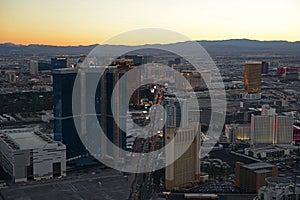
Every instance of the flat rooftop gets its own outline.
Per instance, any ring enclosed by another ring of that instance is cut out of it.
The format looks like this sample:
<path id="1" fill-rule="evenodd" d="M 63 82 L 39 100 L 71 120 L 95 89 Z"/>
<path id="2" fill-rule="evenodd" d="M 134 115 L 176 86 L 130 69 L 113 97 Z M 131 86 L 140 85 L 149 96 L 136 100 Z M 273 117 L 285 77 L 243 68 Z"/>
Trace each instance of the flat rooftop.
<path id="1" fill-rule="evenodd" d="M 266 177 L 266 182 L 270 184 L 284 184 L 288 185 L 292 183 L 291 182 L 288 178 L 282 177 L 268 177 L 267 179 Z"/>
<path id="2" fill-rule="evenodd" d="M 260 61 L 246 61 L 245 64 L 262 64 L 262 62 Z"/>
<path id="3" fill-rule="evenodd" d="M 18 147 L 18 149 L 26 149 L 39 148 L 44 146 L 49 143 L 53 143 L 53 140 L 43 134 L 35 128 L 21 128 L 17 129 L 10 129 L 2 130 L 1 129 L 0 134 L 7 136 L 5 142 L 10 145 L 12 148 L 15 149 L 15 143 Z M 13 146 L 9 144 L 14 144 Z"/>
<path id="4" fill-rule="evenodd" d="M 274 167 L 276 165 L 274 165 L 267 163 L 261 162 L 257 162 L 259 163 L 254 163 L 245 165 L 242 167 L 244 167 L 251 170 L 256 170 L 261 169 Z"/>
<path id="5" fill-rule="evenodd" d="M 51 72 L 54 74 L 58 74 L 73 73 L 77 73 L 78 69 L 76 68 L 58 68 L 60 69 L 55 69 Z"/>
<path id="6" fill-rule="evenodd" d="M 246 148 L 249 150 L 255 152 L 271 152 L 275 151 L 286 150 L 286 148 L 282 147 L 263 147 L 261 148 Z"/>
<path id="7" fill-rule="evenodd" d="M 268 173 L 272 171 L 270 170 L 265 169 L 262 169 L 254 171 L 254 173 L 259 173 L 257 174 L 264 173 Z"/>

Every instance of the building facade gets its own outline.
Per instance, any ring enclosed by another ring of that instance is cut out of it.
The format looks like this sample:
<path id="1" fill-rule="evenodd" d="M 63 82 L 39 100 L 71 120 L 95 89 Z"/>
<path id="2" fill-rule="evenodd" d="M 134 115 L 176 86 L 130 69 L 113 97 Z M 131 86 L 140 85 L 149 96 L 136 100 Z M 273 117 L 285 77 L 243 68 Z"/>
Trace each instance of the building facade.
<path id="1" fill-rule="evenodd" d="M 283 177 L 267 177 L 266 180 L 267 185 L 260 188 L 258 192 L 258 196 L 254 199 L 257 200 L 270 200 L 268 199 L 277 200 L 284 200 L 282 199 L 291 200 L 295 200 L 300 198 L 300 192 L 299 188 L 300 186 L 293 183 L 288 179 Z"/>
<path id="2" fill-rule="evenodd" d="M 19 129 L 9 129 L 0 131 L 0 162 L 1 166 L 5 172 L 9 174 L 13 181 L 14 182 L 21 182 L 29 180 L 35 180 L 46 179 L 56 177 L 66 176 L 66 146 L 59 142 L 54 141 L 39 131 L 33 128 L 23 128 Z"/>
<path id="3" fill-rule="evenodd" d="M 165 167 L 165 184 L 167 190 L 178 189 L 190 186 L 194 183 L 201 181 L 202 177 L 200 170 L 200 159 L 199 155 L 200 151 L 201 139 L 200 140 L 201 129 L 198 123 L 194 123 L 189 125 L 189 127 L 183 129 L 179 129 L 175 127 L 167 127 L 165 135 L 165 139 L 168 146 L 165 153 L 167 161 L 169 159 L 174 160 L 183 149 L 187 149 L 177 160 L 170 165 Z"/>
<path id="4" fill-rule="evenodd" d="M 30 60 L 29 68 L 30 72 L 30 75 L 35 76 L 39 75 L 38 74 L 38 60 L 33 58 Z"/>
<path id="5" fill-rule="evenodd" d="M 262 186 L 266 185 L 266 183 L 265 178 L 270 177 L 277 177 L 278 175 L 278 167 L 274 165 L 267 163 L 254 163 L 246 165 L 240 162 L 237 162 L 235 166 L 235 176 L 236 176 L 235 180 L 235 184 L 236 186 L 241 188 L 248 192 L 255 193 L 257 193 L 258 189 Z"/>
<path id="6" fill-rule="evenodd" d="M 300 142 L 300 127 L 294 125 L 293 128 L 293 141 L 295 144 L 299 144 Z"/>
<path id="7" fill-rule="evenodd" d="M 100 79 L 99 76 L 99 68 L 95 67 L 74 69 L 70 68 L 60 69 L 53 71 L 54 111 L 54 136 L 55 140 L 62 141 L 67 147 L 67 158 L 71 159 L 76 157 L 78 160 L 82 158 L 89 158 L 87 162 L 93 162 L 93 158 L 81 140 L 75 125 L 74 121 L 77 121 L 81 124 L 79 128 L 82 134 L 96 130 L 97 123 L 101 124 L 101 128 L 108 139 L 114 144 L 122 149 L 126 149 L 126 134 L 124 130 L 126 130 L 126 112 L 127 84 L 121 84 L 117 94 L 119 97 L 112 102 L 112 95 L 116 85 L 120 78 L 126 73 L 128 69 L 122 69 L 115 66 L 104 67 L 100 67 L 105 70 Z M 80 109 L 80 116 L 73 116 L 72 105 L 72 101 L 73 89 L 76 77 L 78 76 L 80 91 L 82 94 L 78 101 L 81 105 L 76 105 L 76 109 Z M 101 148 L 103 156 L 107 154 L 111 156 L 117 152 L 112 152 L 112 145 L 108 145 L 104 142 L 101 142 Z M 92 84 L 94 84 L 93 80 L 99 80 L 95 91 L 90 90 Z M 118 116 L 113 116 L 112 104 L 118 113 Z M 119 124 L 122 124 L 123 129 L 119 129 Z M 97 122 L 93 120 L 96 114 Z"/>
<path id="8" fill-rule="evenodd" d="M 261 79 L 262 67 L 262 63 L 260 62 L 247 62 L 245 63 L 244 82 L 244 95 L 243 97 L 247 99 L 257 99 L 261 98 Z"/>
<path id="9" fill-rule="evenodd" d="M 262 63 L 262 74 L 268 74 L 269 70 L 269 63 L 264 61 Z"/>
<path id="10" fill-rule="evenodd" d="M 277 115 L 275 109 L 268 107 L 264 105 L 263 107 L 262 105 L 262 115 L 252 115 L 251 118 L 251 143 L 252 145 L 259 144 L 291 144 L 293 139 L 293 118 L 291 115 L 285 116 L 281 115 Z"/>
<path id="11" fill-rule="evenodd" d="M 175 127 L 184 127 L 188 125 L 188 119 L 189 121 L 188 113 L 189 115 L 188 106 L 188 100 L 186 99 L 180 98 L 178 99 L 174 97 L 168 98 L 170 97 L 165 97 L 163 100 L 163 104 L 166 110 L 167 114 L 166 122 L 166 126 Z"/>
<path id="12" fill-rule="evenodd" d="M 69 57 L 67 56 L 57 56 L 52 58 L 51 59 L 51 66 L 53 70 L 56 69 L 66 68 L 69 67 Z"/>
<path id="13" fill-rule="evenodd" d="M 66 145 L 67 150 L 66 154 L 67 159 L 90 154 L 86 149 L 81 141 L 76 129 L 74 122 L 74 119 L 72 109 L 72 93 L 75 80 L 77 75 L 77 69 L 65 68 L 67 69 L 53 70 L 53 100 L 54 108 L 53 112 L 54 116 L 54 141 L 60 141 Z"/>
<path id="14" fill-rule="evenodd" d="M 260 159 L 263 158 L 279 158 L 288 155 L 290 155 L 290 149 L 288 148 L 281 147 L 269 146 L 271 147 L 253 148 L 245 148 L 244 151 L 246 155 L 256 158 Z"/>

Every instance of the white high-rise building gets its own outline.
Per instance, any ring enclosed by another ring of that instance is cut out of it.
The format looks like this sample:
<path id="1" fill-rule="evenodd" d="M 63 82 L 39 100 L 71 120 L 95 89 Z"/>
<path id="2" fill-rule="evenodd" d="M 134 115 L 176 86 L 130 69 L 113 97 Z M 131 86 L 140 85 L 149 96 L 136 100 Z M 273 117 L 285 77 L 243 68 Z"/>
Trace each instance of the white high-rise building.
<path id="1" fill-rule="evenodd" d="M 288 144 L 292 143 L 293 131 L 293 117 L 291 116 L 280 116 L 276 114 L 271 114 L 269 115 L 252 115 L 251 118 L 251 144 Z"/>
<path id="2" fill-rule="evenodd" d="M 257 144 L 261 143 L 266 144 L 275 144 L 275 128 L 274 130 L 275 115 L 252 115 L 251 118 L 251 143 L 253 144 Z"/>
<path id="3" fill-rule="evenodd" d="M 282 144 L 291 143 L 293 138 L 293 117 L 291 116 L 276 116 L 275 127 L 275 131 L 277 135 L 276 139 L 276 143 L 278 144 Z"/>

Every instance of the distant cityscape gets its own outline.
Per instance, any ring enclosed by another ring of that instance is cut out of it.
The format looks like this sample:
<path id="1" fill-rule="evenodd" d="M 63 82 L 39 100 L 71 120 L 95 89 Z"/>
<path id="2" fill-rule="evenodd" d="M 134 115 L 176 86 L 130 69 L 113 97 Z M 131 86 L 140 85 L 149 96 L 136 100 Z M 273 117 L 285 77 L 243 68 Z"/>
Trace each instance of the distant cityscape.
<path id="1" fill-rule="evenodd" d="M 41 45 L 17 45 L 10 43 L 0 44 L 0 199 L 133 199 L 211 199 L 296 200 L 300 198 L 300 42 L 291 43 L 282 41 L 265 42 L 250 40 L 228 40 L 224 41 L 197 41 L 206 49 L 220 72 L 226 96 L 226 111 L 222 113 L 213 111 L 211 94 L 208 86 L 216 82 L 214 69 L 199 71 L 188 60 L 173 53 L 161 50 L 155 45 L 143 45 L 147 48 L 126 53 L 110 60 L 109 64 L 101 65 L 102 58 L 89 58 L 89 53 L 97 45 L 61 47 Z M 96 130 L 96 123 L 100 125 L 108 142 L 101 138 L 95 152 L 90 149 L 97 141 L 84 142 L 84 134 Z M 121 166 L 132 166 L 131 160 L 138 156 L 137 167 L 149 170 L 141 173 L 133 173 L 116 169 L 100 161 L 114 162 Z M 219 138 L 212 138 L 208 131 L 212 126 L 212 116 L 225 119 Z M 205 143 L 215 140 L 218 142 L 212 146 L 212 150 L 201 158 Z M 80 85 L 79 104 L 73 105 L 75 83 Z M 149 131 L 150 136 L 144 138 L 140 129 L 152 123 L 156 124 Z M 158 157 L 148 156 L 146 154 L 163 149 L 168 146 Z M 99 79 L 94 92 L 90 86 L 94 79 Z M 166 166 L 157 170 L 151 170 L 157 165 Z M 161 70 L 160 65 L 166 65 L 168 70 Z M 123 78 L 126 82 L 115 88 Z M 117 93 L 117 100 L 112 98 L 113 93 Z M 192 98 L 193 94 L 196 98 L 197 107 Z M 136 74 L 128 74 L 132 70 L 136 70 Z M 143 71 L 142 66 L 146 66 L 147 71 Z M 99 70 L 104 73 L 99 78 Z M 119 150 L 114 150 L 110 142 Z M 122 48 L 116 45 L 110 48 Z M 136 89 L 136 83 L 142 85 Z M 162 80 L 162 85 L 155 80 Z M 182 45 L 178 43 L 165 45 Z M 76 109 L 81 115 L 75 114 Z"/>

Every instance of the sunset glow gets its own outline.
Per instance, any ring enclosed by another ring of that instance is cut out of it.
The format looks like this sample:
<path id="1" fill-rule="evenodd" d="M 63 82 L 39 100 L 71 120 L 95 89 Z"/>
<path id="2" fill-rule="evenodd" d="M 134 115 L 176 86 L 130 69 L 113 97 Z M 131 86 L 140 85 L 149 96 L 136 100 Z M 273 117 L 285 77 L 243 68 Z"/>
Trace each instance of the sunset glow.
<path id="1" fill-rule="evenodd" d="M 162 0 L 149 1 L 145 0 L 132 0 L 128 1 L 120 0 L 105 1 L 97 0 L 88 0 L 84 1 L 74 0 L 47 0 L 43 1 L 37 0 L 0 0 L 0 43 L 11 42 L 18 44 L 40 44 L 63 45 L 86 45 L 100 43 L 119 33 L 140 28 L 162 28 L 172 30 L 181 33 L 194 40 L 216 40 L 245 38 L 249 39 L 266 40 L 277 40 L 300 41 L 300 2 L 297 0 L 267 0 L 263 1 L 255 0 L 251 1 L 237 0 L 190 0 L 186 1 Z"/>

